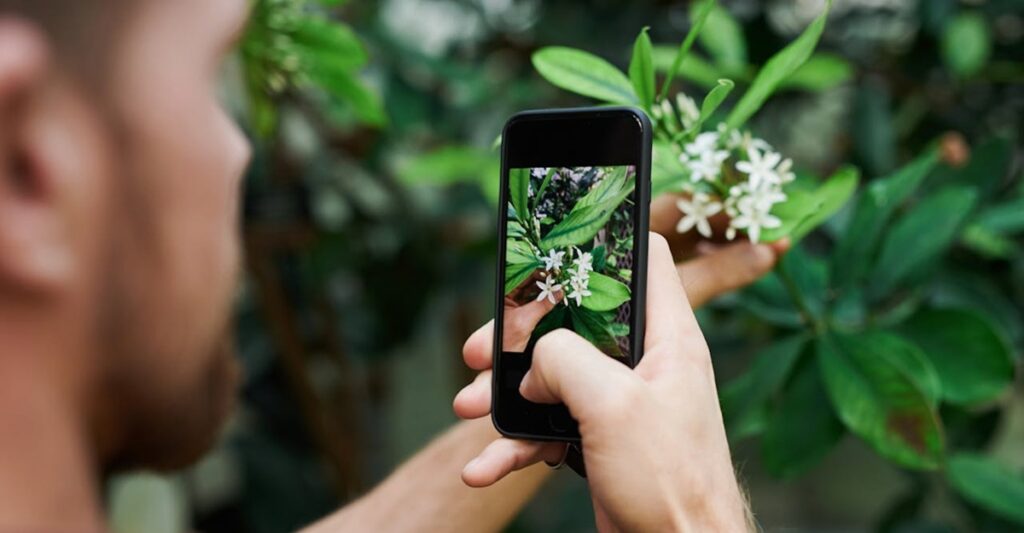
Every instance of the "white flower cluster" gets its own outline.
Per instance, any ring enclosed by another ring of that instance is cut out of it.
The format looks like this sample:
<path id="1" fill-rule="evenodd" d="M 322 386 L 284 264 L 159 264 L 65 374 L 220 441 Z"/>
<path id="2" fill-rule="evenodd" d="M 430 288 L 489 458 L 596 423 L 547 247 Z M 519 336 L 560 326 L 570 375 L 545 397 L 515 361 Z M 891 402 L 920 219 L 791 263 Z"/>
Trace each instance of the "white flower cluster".
<path id="1" fill-rule="evenodd" d="M 782 187 L 795 179 L 790 158 L 785 159 L 762 139 L 753 138 L 750 133 L 731 130 L 721 123 L 716 131 L 700 133 L 682 147 L 679 160 L 688 172 L 689 180 L 683 183 L 682 189 L 689 194 L 689 198 L 678 200 L 677 205 L 684 215 L 677 225 L 677 231 L 683 233 L 695 228 L 704 237 L 712 237 L 712 229 L 708 219 L 723 211 L 731 218 L 725 235 L 728 240 L 734 240 L 738 231 L 745 231 L 751 241 L 758 242 L 763 229 L 778 228 L 782 221 L 771 213 L 773 206 L 787 199 Z M 690 100 L 682 95 L 676 99 Z"/>
<path id="2" fill-rule="evenodd" d="M 567 250 L 572 264 L 567 268 L 562 268 L 567 251 L 550 250 L 547 256 L 541 256 L 545 271 L 543 280 L 535 283 L 541 291 L 537 297 L 537 301 L 548 299 L 551 304 L 557 303 L 556 295 L 563 292 L 566 286 L 571 291 L 563 300 L 564 305 L 568 305 L 570 300 L 575 301 L 577 306 L 581 305 L 582 299 L 591 295 L 589 288 L 589 282 L 590 274 L 593 270 L 593 258 L 591 253 L 582 251 L 575 246 Z"/>

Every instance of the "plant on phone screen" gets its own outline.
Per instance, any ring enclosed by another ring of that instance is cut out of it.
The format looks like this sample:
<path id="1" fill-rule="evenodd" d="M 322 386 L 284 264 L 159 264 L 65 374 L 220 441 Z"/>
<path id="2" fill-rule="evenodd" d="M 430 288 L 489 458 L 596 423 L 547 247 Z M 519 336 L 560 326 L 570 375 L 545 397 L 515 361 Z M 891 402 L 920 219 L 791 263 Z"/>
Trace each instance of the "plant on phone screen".
<path id="1" fill-rule="evenodd" d="M 723 413 L 731 440 L 760 435 L 763 463 L 770 473 L 785 478 L 797 476 L 816 464 L 849 432 L 859 437 L 890 462 L 913 472 L 936 471 L 934 486 L 947 485 L 964 500 L 1006 520 L 1024 524 L 1024 480 L 965 443 L 965 436 L 983 425 L 981 411 L 1004 399 L 1015 378 L 1015 361 L 1004 332 L 1020 330 L 1019 315 L 994 286 L 981 296 L 936 275 L 937 266 L 957 244 L 984 257 L 1008 257 L 1020 250 L 1007 236 L 1024 228 L 1021 188 L 1008 200 L 997 195 L 1012 167 L 1012 151 L 1004 138 L 981 145 L 965 167 L 940 166 L 939 150 L 933 146 L 902 168 L 861 188 L 848 213 L 817 236 L 813 253 L 799 241 L 827 221 L 858 192 L 859 171 L 843 167 L 824 181 L 796 171 L 790 160 L 743 127 L 778 87 L 795 83 L 823 31 L 829 4 L 798 38 L 769 59 L 753 77 L 745 73 L 745 46 L 736 21 L 712 0 L 694 3 L 692 28 L 670 61 L 655 51 L 645 29 L 637 36 L 627 74 L 588 52 L 562 47 L 543 48 L 532 56 L 537 72 L 556 86 L 609 103 L 640 106 L 650 114 L 655 130 L 652 176 L 654 193 L 675 192 L 682 217 L 676 230 L 732 239 L 743 232 L 752 241 L 772 241 L 789 236 L 794 246 L 772 273 L 738 295 L 736 308 L 778 328 L 778 339 L 759 352 L 749 370 L 720 389 Z M 699 105 L 687 94 L 669 94 L 676 73 L 710 89 Z M 688 54 L 697 38 L 715 58 L 714 66 Z M 748 87 L 739 99 L 729 100 L 736 83 L 717 74 L 733 75 Z M 725 215 L 729 224 L 720 236 L 709 219 Z M 666 72 L 660 91 L 656 91 L 656 69 Z M 983 280 L 971 279 L 971 287 L 990 286 Z M 982 208 L 984 198 L 999 204 Z"/>
<path id="2" fill-rule="evenodd" d="M 537 327 L 534 337 L 557 327 L 568 326 L 610 355 L 621 357 L 629 334 L 628 324 L 618 318 L 620 308 L 630 301 L 630 272 L 622 268 L 632 251 L 631 231 L 635 169 L 627 166 L 602 167 L 510 169 L 507 231 L 505 296 L 528 294 L 535 300 L 558 304 Z M 624 231 L 628 232 L 629 248 L 623 248 Z"/>

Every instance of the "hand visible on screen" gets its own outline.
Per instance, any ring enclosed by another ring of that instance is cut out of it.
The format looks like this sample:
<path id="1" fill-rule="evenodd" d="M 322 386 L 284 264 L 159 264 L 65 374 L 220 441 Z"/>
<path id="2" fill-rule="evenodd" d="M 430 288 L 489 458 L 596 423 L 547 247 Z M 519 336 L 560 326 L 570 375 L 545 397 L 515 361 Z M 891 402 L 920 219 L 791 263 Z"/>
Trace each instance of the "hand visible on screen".
<path id="1" fill-rule="evenodd" d="M 533 364 L 520 387 L 525 398 L 542 403 L 565 403 L 579 423 L 598 525 L 633 530 L 660 530 L 672 525 L 682 529 L 740 531 L 747 527 L 745 505 L 734 474 L 719 406 L 709 351 L 694 316 L 665 239 L 651 235 L 645 356 L 634 371 L 607 357 L 583 339 L 568 330 L 558 330 L 542 337 L 535 346 Z M 541 460 L 558 461 L 564 444 L 497 439 L 463 470 L 463 481 L 472 486 L 488 486 L 511 472 Z M 465 388 L 455 399 L 455 411 L 464 418 L 484 417 L 489 411 L 490 330 L 485 326 L 467 342 L 464 355 L 468 364 L 484 376 Z"/>

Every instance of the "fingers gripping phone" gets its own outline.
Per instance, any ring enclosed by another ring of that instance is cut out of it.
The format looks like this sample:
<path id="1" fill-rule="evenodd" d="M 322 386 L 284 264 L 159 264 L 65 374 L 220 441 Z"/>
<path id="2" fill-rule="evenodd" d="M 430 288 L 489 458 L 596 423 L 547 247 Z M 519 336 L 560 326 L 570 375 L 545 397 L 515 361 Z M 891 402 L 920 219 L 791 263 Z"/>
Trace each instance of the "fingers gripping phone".
<path id="1" fill-rule="evenodd" d="M 531 365 L 534 345 L 542 335 L 559 328 L 568 328 L 594 344 L 604 354 L 633 368 L 642 355 L 650 183 L 651 125 L 645 114 L 637 109 L 619 107 L 530 111 L 517 114 L 506 123 L 502 139 L 502 156 L 492 410 L 492 420 L 499 433 L 514 438 L 579 442 L 578 426 L 564 405 L 545 405 L 526 401 L 519 393 L 519 384 Z"/>

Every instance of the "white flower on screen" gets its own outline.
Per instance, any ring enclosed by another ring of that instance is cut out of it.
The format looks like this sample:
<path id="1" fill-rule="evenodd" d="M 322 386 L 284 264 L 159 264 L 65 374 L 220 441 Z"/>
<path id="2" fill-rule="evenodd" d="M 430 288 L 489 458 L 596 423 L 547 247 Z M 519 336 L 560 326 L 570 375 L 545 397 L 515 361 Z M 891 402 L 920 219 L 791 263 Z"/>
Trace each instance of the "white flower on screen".
<path id="1" fill-rule="evenodd" d="M 547 167 L 537 167 L 531 169 L 531 177 L 542 180 L 546 177 L 547 174 L 550 169 Z"/>
<path id="2" fill-rule="evenodd" d="M 588 288 L 589 286 L 589 274 L 585 272 L 578 273 L 574 272 L 569 284 L 571 291 L 565 301 L 566 305 L 568 305 L 568 300 L 574 300 L 577 306 L 580 306 L 583 298 L 592 295 Z"/>
<path id="3" fill-rule="evenodd" d="M 573 263 L 576 268 L 576 271 L 581 273 L 588 272 L 593 270 L 593 258 L 591 253 L 587 252 L 582 252 L 577 248 L 575 249 L 577 256 Z"/>
<path id="4" fill-rule="evenodd" d="M 690 200 L 683 199 L 677 200 L 677 206 L 684 215 L 680 220 L 676 229 L 678 233 L 684 233 L 695 227 L 698 229 L 699 233 L 705 237 L 711 237 L 712 233 L 708 218 L 720 212 L 723 207 L 721 203 L 713 200 L 706 193 L 698 192 L 693 195 Z"/>
<path id="5" fill-rule="evenodd" d="M 537 297 L 535 301 L 541 301 L 547 298 L 549 302 L 553 304 L 557 303 L 555 295 L 562 292 L 562 285 L 555 282 L 554 276 L 548 276 L 542 281 L 537 281 L 536 286 L 542 290 Z"/>
<path id="6" fill-rule="evenodd" d="M 547 256 L 540 257 L 545 266 L 545 270 L 550 271 L 562 268 L 565 251 L 557 251 L 552 248 Z"/>
<path id="7" fill-rule="evenodd" d="M 747 149 L 748 161 L 739 161 L 735 164 L 736 170 L 748 174 L 748 181 L 752 189 L 758 189 L 762 183 L 779 184 L 781 180 L 776 170 L 782 158 L 779 153 L 770 151 L 762 152 L 752 146 Z"/>

